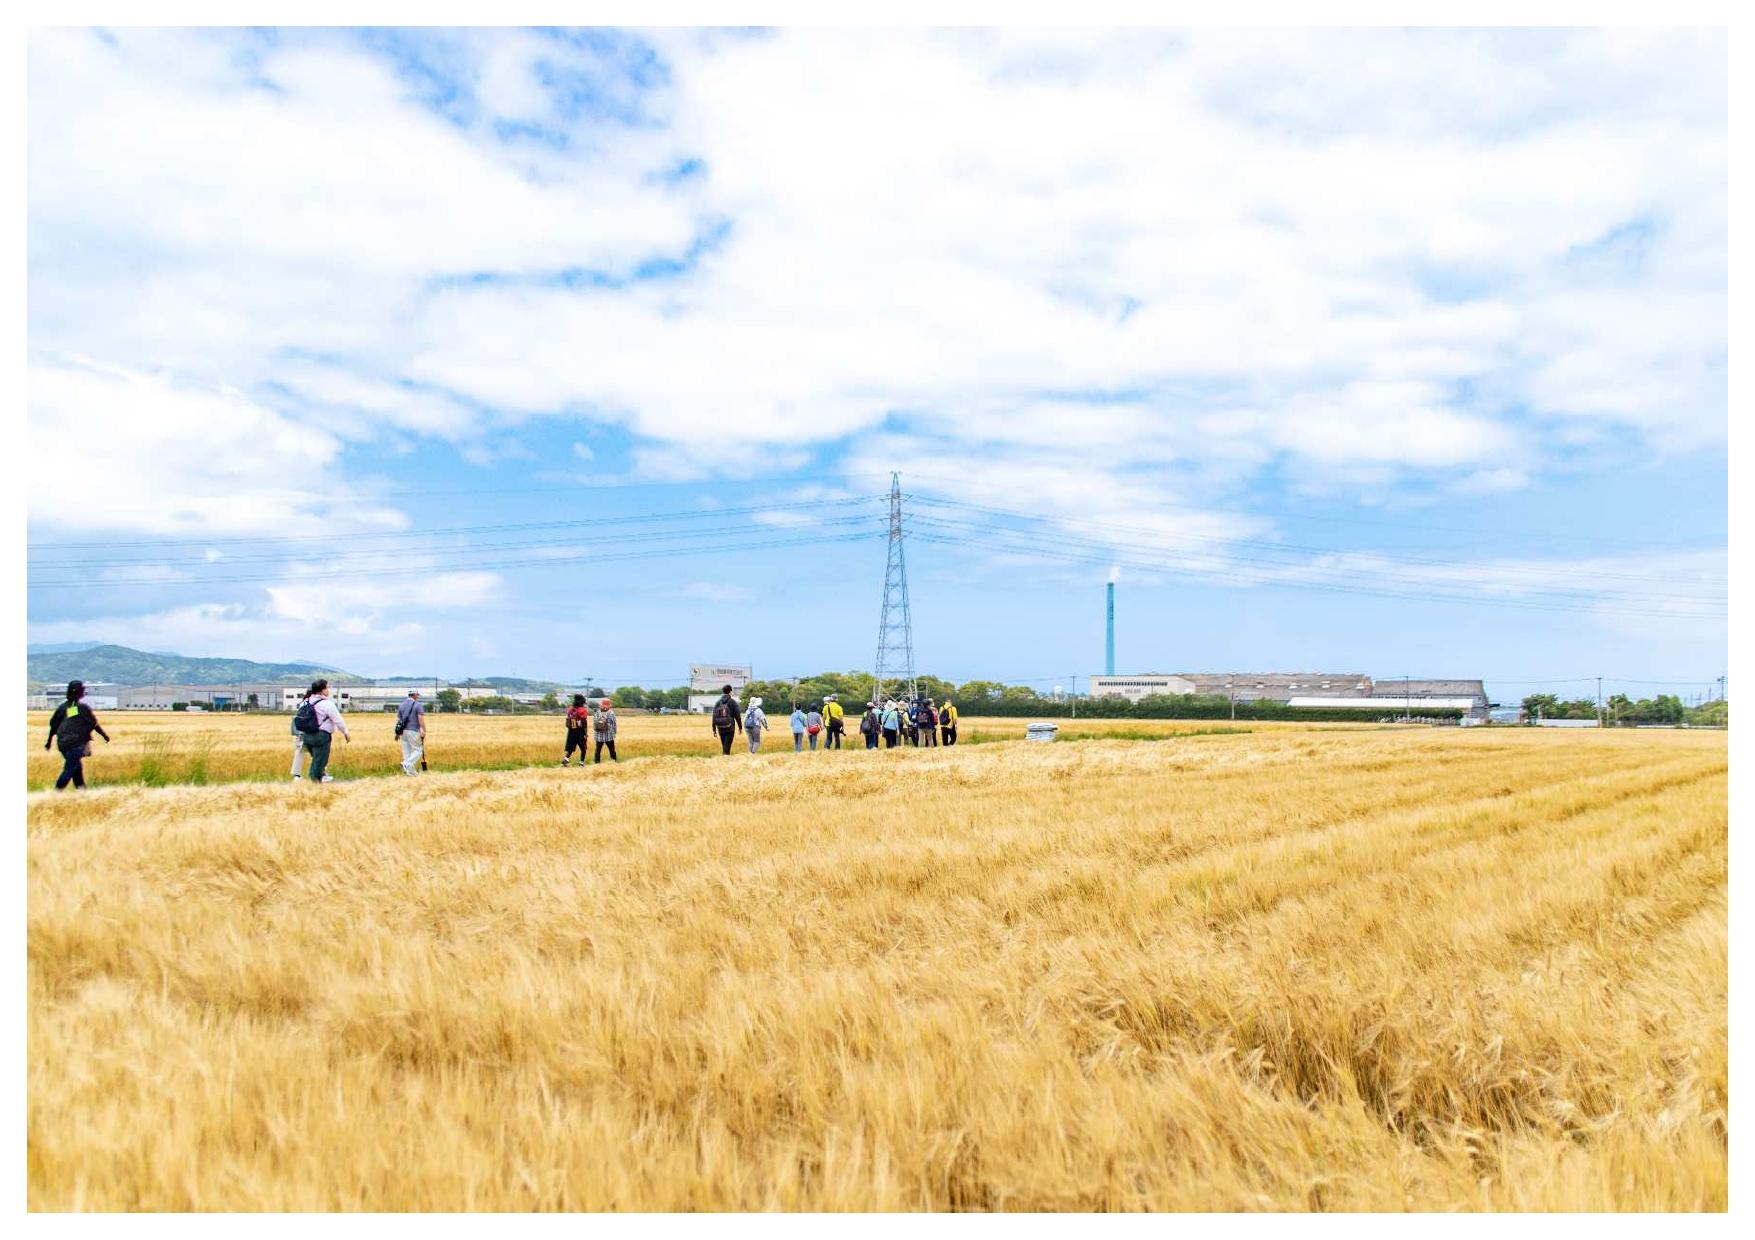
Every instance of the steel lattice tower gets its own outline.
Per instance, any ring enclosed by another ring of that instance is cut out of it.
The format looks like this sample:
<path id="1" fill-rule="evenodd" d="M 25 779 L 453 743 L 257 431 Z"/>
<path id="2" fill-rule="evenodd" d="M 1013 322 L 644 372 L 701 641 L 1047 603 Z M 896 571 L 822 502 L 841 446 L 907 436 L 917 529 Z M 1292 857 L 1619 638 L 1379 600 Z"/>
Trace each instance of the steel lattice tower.
<path id="1" fill-rule="evenodd" d="M 874 699 L 881 708 L 886 695 L 886 685 L 893 685 L 896 692 L 905 691 L 909 700 L 918 696 L 912 644 L 910 608 L 905 563 L 902 500 L 898 473 L 893 472 L 889 514 L 888 550 L 874 678 Z"/>

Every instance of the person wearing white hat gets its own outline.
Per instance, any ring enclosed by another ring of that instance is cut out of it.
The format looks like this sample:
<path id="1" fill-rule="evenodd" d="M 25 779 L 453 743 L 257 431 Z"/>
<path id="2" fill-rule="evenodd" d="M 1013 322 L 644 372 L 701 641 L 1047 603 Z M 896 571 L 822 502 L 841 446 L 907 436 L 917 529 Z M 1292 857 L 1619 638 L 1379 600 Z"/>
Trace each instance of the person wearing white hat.
<path id="1" fill-rule="evenodd" d="M 759 697 L 753 697 L 743 719 L 743 727 L 748 740 L 749 752 L 753 754 L 759 752 L 762 734 L 768 727 L 768 721 L 762 709 L 763 699 Z"/>

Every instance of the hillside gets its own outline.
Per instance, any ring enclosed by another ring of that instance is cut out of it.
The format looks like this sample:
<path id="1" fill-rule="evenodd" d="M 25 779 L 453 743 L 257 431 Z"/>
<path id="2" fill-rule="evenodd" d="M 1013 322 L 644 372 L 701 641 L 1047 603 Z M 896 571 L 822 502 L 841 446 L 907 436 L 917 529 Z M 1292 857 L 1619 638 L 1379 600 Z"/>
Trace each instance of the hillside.
<path id="1" fill-rule="evenodd" d="M 151 653 L 117 645 L 100 645 L 80 651 L 36 652 L 27 654 L 27 677 L 31 682 L 56 683 L 75 679 L 131 684 L 158 683 L 223 683 L 237 681 L 299 681 L 322 675 L 339 682 L 359 682 L 362 678 L 339 670 L 306 663 L 266 663 L 234 658 L 194 658 L 166 653 Z"/>

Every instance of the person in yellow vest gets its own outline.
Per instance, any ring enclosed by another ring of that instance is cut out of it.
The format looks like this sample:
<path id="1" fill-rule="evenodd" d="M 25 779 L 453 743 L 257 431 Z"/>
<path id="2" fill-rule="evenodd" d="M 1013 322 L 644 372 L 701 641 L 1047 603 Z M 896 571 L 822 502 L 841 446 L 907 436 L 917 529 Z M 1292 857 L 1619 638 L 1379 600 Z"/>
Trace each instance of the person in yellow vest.
<path id="1" fill-rule="evenodd" d="M 947 700 L 940 711 L 940 727 L 944 745 L 948 746 L 956 744 L 958 713 L 953 701 Z"/>
<path id="2" fill-rule="evenodd" d="M 822 712 L 826 730 L 825 749 L 841 749 L 844 730 L 844 711 L 834 695 L 828 695 L 825 700 Z"/>

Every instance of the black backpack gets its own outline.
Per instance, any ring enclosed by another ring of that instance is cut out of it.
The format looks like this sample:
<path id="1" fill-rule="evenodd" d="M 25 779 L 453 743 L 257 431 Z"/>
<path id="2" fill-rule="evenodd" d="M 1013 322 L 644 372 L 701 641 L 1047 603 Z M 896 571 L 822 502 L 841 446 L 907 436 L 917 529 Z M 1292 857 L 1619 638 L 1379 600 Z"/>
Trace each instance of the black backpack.
<path id="1" fill-rule="evenodd" d="M 729 729 L 735 727 L 735 705 L 730 698 L 722 696 L 714 708 L 713 717 L 714 726 L 719 729 Z"/>
<path id="2" fill-rule="evenodd" d="M 314 699 L 307 697 L 298 707 L 294 717 L 294 725 L 301 733 L 315 733 L 321 730 L 314 703 Z"/>

